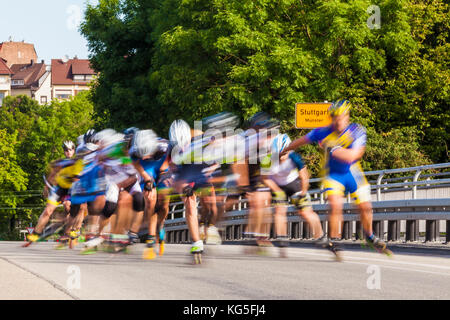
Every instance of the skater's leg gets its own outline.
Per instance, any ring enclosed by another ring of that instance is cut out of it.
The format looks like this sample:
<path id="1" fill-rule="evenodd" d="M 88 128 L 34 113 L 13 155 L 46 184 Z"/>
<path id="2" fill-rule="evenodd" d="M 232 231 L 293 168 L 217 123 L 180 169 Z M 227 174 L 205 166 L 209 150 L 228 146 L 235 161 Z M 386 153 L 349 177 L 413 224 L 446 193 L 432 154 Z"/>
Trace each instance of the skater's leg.
<path id="1" fill-rule="evenodd" d="M 329 225 L 329 237 L 332 239 L 341 239 L 341 234 L 340 227 L 343 221 L 343 211 L 342 196 L 335 194 L 331 195 L 328 195 L 328 201 L 330 206 Z"/>

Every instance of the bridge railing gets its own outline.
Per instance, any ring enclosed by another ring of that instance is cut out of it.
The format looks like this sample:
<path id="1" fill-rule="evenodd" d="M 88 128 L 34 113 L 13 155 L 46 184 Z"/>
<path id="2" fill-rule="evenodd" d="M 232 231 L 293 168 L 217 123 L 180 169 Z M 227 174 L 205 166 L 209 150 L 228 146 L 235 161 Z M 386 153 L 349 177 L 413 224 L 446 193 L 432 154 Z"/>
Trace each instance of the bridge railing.
<path id="1" fill-rule="evenodd" d="M 389 241 L 400 241 L 401 225 L 405 228 L 404 237 L 405 241 L 418 241 L 420 237 L 419 226 L 425 224 L 425 241 L 435 241 L 440 238 L 441 220 L 446 220 L 446 241 L 450 243 L 450 162 L 416 167 L 364 172 L 371 186 L 374 216 L 373 223 L 374 231 L 376 235 Z M 248 200 L 241 196 L 230 212 L 226 213 L 221 224 L 223 231 L 222 235 L 225 240 L 237 240 L 242 239 L 242 234 L 247 225 Z M 185 210 L 182 202 L 171 203 L 168 219 L 166 223 L 166 230 L 168 234 L 168 240 L 172 242 L 182 242 L 189 241 L 185 217 Z M 359 238 L 362 233 L 362 229 L 356 207 L 350 203 L 349 195 L 344 206 L 344 221 L 341 227 L 343 239 Z M 306 222 L 298 216 L 296 208 L 291 205 L 288 209 L 288 234 L 291 239 L 307 239 L 311 237 L 310 229 Z M 324 231 L 327 232 L 327 218 L 328 208 L 325 202 L 324 191 L 320 188 L 310 190 L 314 212 L 318 212 Z M 319 178 L 310 179 L 311 184 L 321 183 Z M 273 237 L 273 229 L 270 233 Z"/>

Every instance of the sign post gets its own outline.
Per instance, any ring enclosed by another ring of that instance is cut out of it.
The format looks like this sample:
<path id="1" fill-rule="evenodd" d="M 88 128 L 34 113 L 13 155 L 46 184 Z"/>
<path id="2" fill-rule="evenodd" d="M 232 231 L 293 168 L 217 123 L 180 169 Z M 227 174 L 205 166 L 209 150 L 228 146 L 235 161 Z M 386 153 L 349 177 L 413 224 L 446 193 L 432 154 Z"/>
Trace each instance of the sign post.
<path id="1" fill-rule="evenodd" d="M 328 110 L 332 103 L 325 102 L 323 103 L 296 103 L 296 128 L 301 129 L 310 129 L 328 126 L 331 124 L 331 117 Z"/>

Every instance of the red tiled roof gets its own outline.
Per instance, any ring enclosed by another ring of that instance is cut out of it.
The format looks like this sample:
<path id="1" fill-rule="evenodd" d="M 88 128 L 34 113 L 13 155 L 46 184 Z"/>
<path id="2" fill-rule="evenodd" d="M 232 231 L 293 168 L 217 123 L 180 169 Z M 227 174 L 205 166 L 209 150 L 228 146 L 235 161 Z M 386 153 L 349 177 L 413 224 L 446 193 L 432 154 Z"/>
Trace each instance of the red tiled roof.
<path id="1" fill-rule="evenodd" d="M 0 58 L 0 74 L 4 75 L 6 74 L 11 75 L 13 73 L 10 68 L 9 69 L 6 63 L 6 60 L 2 59 L 4 58 Z"/>
<path id="2" fill-rule="evenodd" d="M 91 75 L 97 74 L 90 68 L 89 60 L 85 59 L 69 59 L 66 64 L 60 59 L 52 59 L 51 65 L 52 71 L 52 77 L 51 81 L 52 85 L 80 85 L 87 84 L 87 82 L 73 81 L 73 74 L 78 75 L 82 74 Z"/>
<path id="3" fill-rule="evenodd" d="M 44 75 L 46 71 L 46 67 L 44 63 L 35 63 L 31 64 L 16 64 L 11 66 L 11 70 L 13 71 L 14 75 L 12 76 L 12 80 L 24 80 L 24 85 L 17 86 L 17 85 L 12 86 L 13 89 L 18 89 L 34 87 L 39 87 L 39 79 Z"/>
<path id="4" fill-rule="evenodd" d="M 89 75 L 87 74 L 92 75 L 96 74 L 94 70 L 90 67 L 90 62 L 89 60 L 85 60 L 75 59 L 72 64 L 72 74 L 77 75 L 85 75 L 83 74 Z"/>

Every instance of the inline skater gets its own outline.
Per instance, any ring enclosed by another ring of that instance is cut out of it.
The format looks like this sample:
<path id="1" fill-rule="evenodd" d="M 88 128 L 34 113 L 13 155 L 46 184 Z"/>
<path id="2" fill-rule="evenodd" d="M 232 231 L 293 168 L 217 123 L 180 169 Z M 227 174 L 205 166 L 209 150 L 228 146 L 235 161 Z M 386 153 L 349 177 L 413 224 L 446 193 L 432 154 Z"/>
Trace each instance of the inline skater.
<path id="1" fill-rule="evenodd" d="M 323 232 L 319 217 L 313 210 L 310 201 L 310 196 L 308 193 L 309 181 L 309 177 L 307 169 L 304 165 L 300 155 L 292 151 L 287 152 L 281 156 L 280 155 L 291 142 L 290 137 L 286 134 L 280 134 L 273 140 L 272 147 L 272 161 L 270 167 L 265 169 L 267 178 L 264 178 L 264 182 L 271 188 L 272 194 L 272 199 L 275 205 L 275 229 L 278 241 L 281 249 L 280 254 L 283 258 L 286 256 L 284 248 L 288 246 L 287 227 L 286 215 L 287 211 L 288 197 L 294 205 L 295 204 L 298 210 L 298 214 L 310 225 L 316 243 L 320 245 L 327 240 Z"/>
<path id="2" fill-rule="evenodd" d="M 196 197 L 196 191 L 201 192 L 209 187 L 208 180 L 209 176 L 207 171 L 210 166 L 203 163 L 202 159 L 194 158 L 204 145 L 203 139 L 199 139 L 191 141 L 191 130 L 189 125 L 183 120 L 179 119 L 172 122 L 169 131 L 169 138 L 170 142 L 173 146 L 171 154 L 172 162 L 176 166 L 174 178 L 174 188 L 177 193 L 181 195 L 185 206 L 186 220 L 192 242 L 190 253 L 193 254 L 195 264 L 200 264 L 203 250 L 203 242 L 200 238 L 197 206 Z"/>
<path id="3" fill-rule="evenodd" d="M 265 180 L 262 174 L 261 168 L 270 164 L 271 144 L 273 139 L 278 133 L 279 122 L 271 117 L 265 112 L 258 112 L 249 119 L 249 124 L 250 128 L 245 132 L 246 140 L 246 155 L 248 166 L 248 173 L 250 186 L 250 190 L 247 194 L 250 206 L 248 227 L 246 232 L 246 236 L 252 243 L 254 240 L 257 246 L 256 252 L 262 254 L 266 254 L 265 247 L 274 246 L 269 239 L 269 229 L 271 216 L 269 212 L 270 208 L 271 194 L 269 186 L 265 182 Z"/>
<path id="4" fill-rule="evenodd" d="M 66 158 L 55 161 L 50 164 L 51 170 L 48 180 L 55 182 L 56 186 L 51 189 L 47 200 L 47 204 L 39 219 L 36 227 L 32 234 L 28 235 L 27 238 L 28 242 L 23 246 L 27 246 L 36 241 L 39 240 L 44 228 L 47 224 L 56 207 L 63 202 L 65 202 L 64 207 L 66 214 L 69 214 L 70 208 L 69 191 L 74 181 L 83 168 L 82 160 L 78 158 L 72 158 L 75 151 L 75 144 L 71 141 L 65 141 L 63 144 L 64 153 Z M 46 179 L 45 193 L 48 193 L 50 186 Z"/>
<path id="5" fill-rule="evenodd" d="M 144 190 L 145 210 L 145 214 L 148 220 L 148 226 L 147 247 L 144 251 L 143 256 L 144 259 L 153 259 L 157 256 L 154 250 L 158 217 L 155 211 L 155 207 L 157 202 L 157 196 L 156 181 L 158 181 L 160 169 L 166 158 L 162 156 L 160 152 L 155 156 L 158 150 L 158 140 L 156 134 L 151 130 L 140 130 L 135 133 L 129 153 L 134 167 L 141 177 L 140 186 Z M 138 238 L 137 234 L 142 221 L 143 215 L 139 215 L 135 220 L 129 234 L 130 238 L 136 242 Z"/>
<path id="6" fill-rule="evenodd" d="M 206 210 L 209 216 L 204 217 L 199 230 L 205 229 L 205 239 L 207 244 L 221 244 L 221 238 L 217 228 L 217 224 L 223 216 L 226 210 L 227 204 L 229 208 L 232 201 L 230 196 L 231 190 L 236 191 L 238 184 L 239 172 L 237 168 L 237 161 L 245 159 L 245 142 L 242 136 L 236 134 L 235 130 L 239 124 L 239 118 L 230 112 L 221 112 L 221 113 L 202 119 L 202 125 L 205 130 L 203 137 L 211 140 L 203 151 L 203 160 L 214 165 L 209 181 L 213 186 L 211 193 L 211 202 L 213 202 L 213 209 Z"/>
<path id="7" fill-rule="evenodd" d="M 85 143 L 77 148 L 77 155 L 83 158 L 83 169 L 79 176 L 77 181 L 73 185 L 71 190 L 72 206 L 70 212 L 70 217 L 77 217 L 81 215 L 84 217 L 84 212 L 88 211 L 88 223 L 86 229 L 86 241 L 91 241 L 95 234 L 92 230 L 98 223 L 98 217 L 105 204 L 105 193 L 106 185 L 104 179 L 104 174 L 101 167 L 96 160 L 98 145 L 93 142 L 97 142 L 94 136 L 86 136 L 86 143 Z M 75 230 L 76 234 L 72 234 L 71 237 L 75 237 L 79 234 L 79 230 Z"/>
<path id="8" fill-rule="evenodd" d="M 370 186 L 366 179 L 359 162 L 365 152 L 366 140 L 366 130 L 360 125 L 350 122 L 350 113 L 351 103 L 347 100 L 338 100 L 330 106 L 329 111 L 332 118 L 332 124 L 326 127 L 314 129 L 307 134 L 294 141 L 285 149 L 284 153 L 294 150 L 303 145 L 318 142 L 325 148 L 325 161 L 323 185 L 331 210 L 329 217 L 329 240 L 326 247 L 336 254 L 337 259 L 341 260 L 340 253 L 342 249 L 338 243 L 341 236 L 339 227 L 343 220 L 343 197 L 348 191 L 358 207 L 366 239 L 369 245 L 379 251 L 390 255 L 390 251 L 386 249 L 386 243 L 374 235 L 372 228 L 372 212 Z"/>
<path id="9" fill-rule="evenodd" d="M 103 168 L 106 186 L 105 197 L 105 203 L 100 217 L 97 235 L 92 241 L 85 244 L 85 252 L 90 253 L 100 244 L 106 239 L 106 249 L 116 252 L 125 250 L 130 243 L 128 232 L 129 230 L 129 223 L 132 219 L 131 214 L 144 211 L 144 198 L 138 180 L 138 175 L 127 152 L 127 143 L 124 139 L 124 135 L 111 129 L 106 129 L 95 135 L 99 143 L 99 148 L 96 159 L 99 165 Z M 104 228 L 111 223 L 109 237 L 102 235 Z M 117 214 L 114 221 L 111 221 L 111 216 L 117 212 Z"/>
<path id="10" fill-rule="evenodd" d="M 157 201 L 155 209 L 158 217 L 157 226 L 159 238 L 158 240 L 159 244 L 159 255 L 163 255 L 164 251 L 165 235 L 164 223 L 169 212 L 170 196 L 173 190 L 173 165 L 171 161 L 171 149 L 169 141 L 164 139 L 159 138 L 158 141 L 157 150 L 155 156 L 156 159 L 165 158 L 159 170 L 158 178 L 156 182 L 157 196 Z"/>

